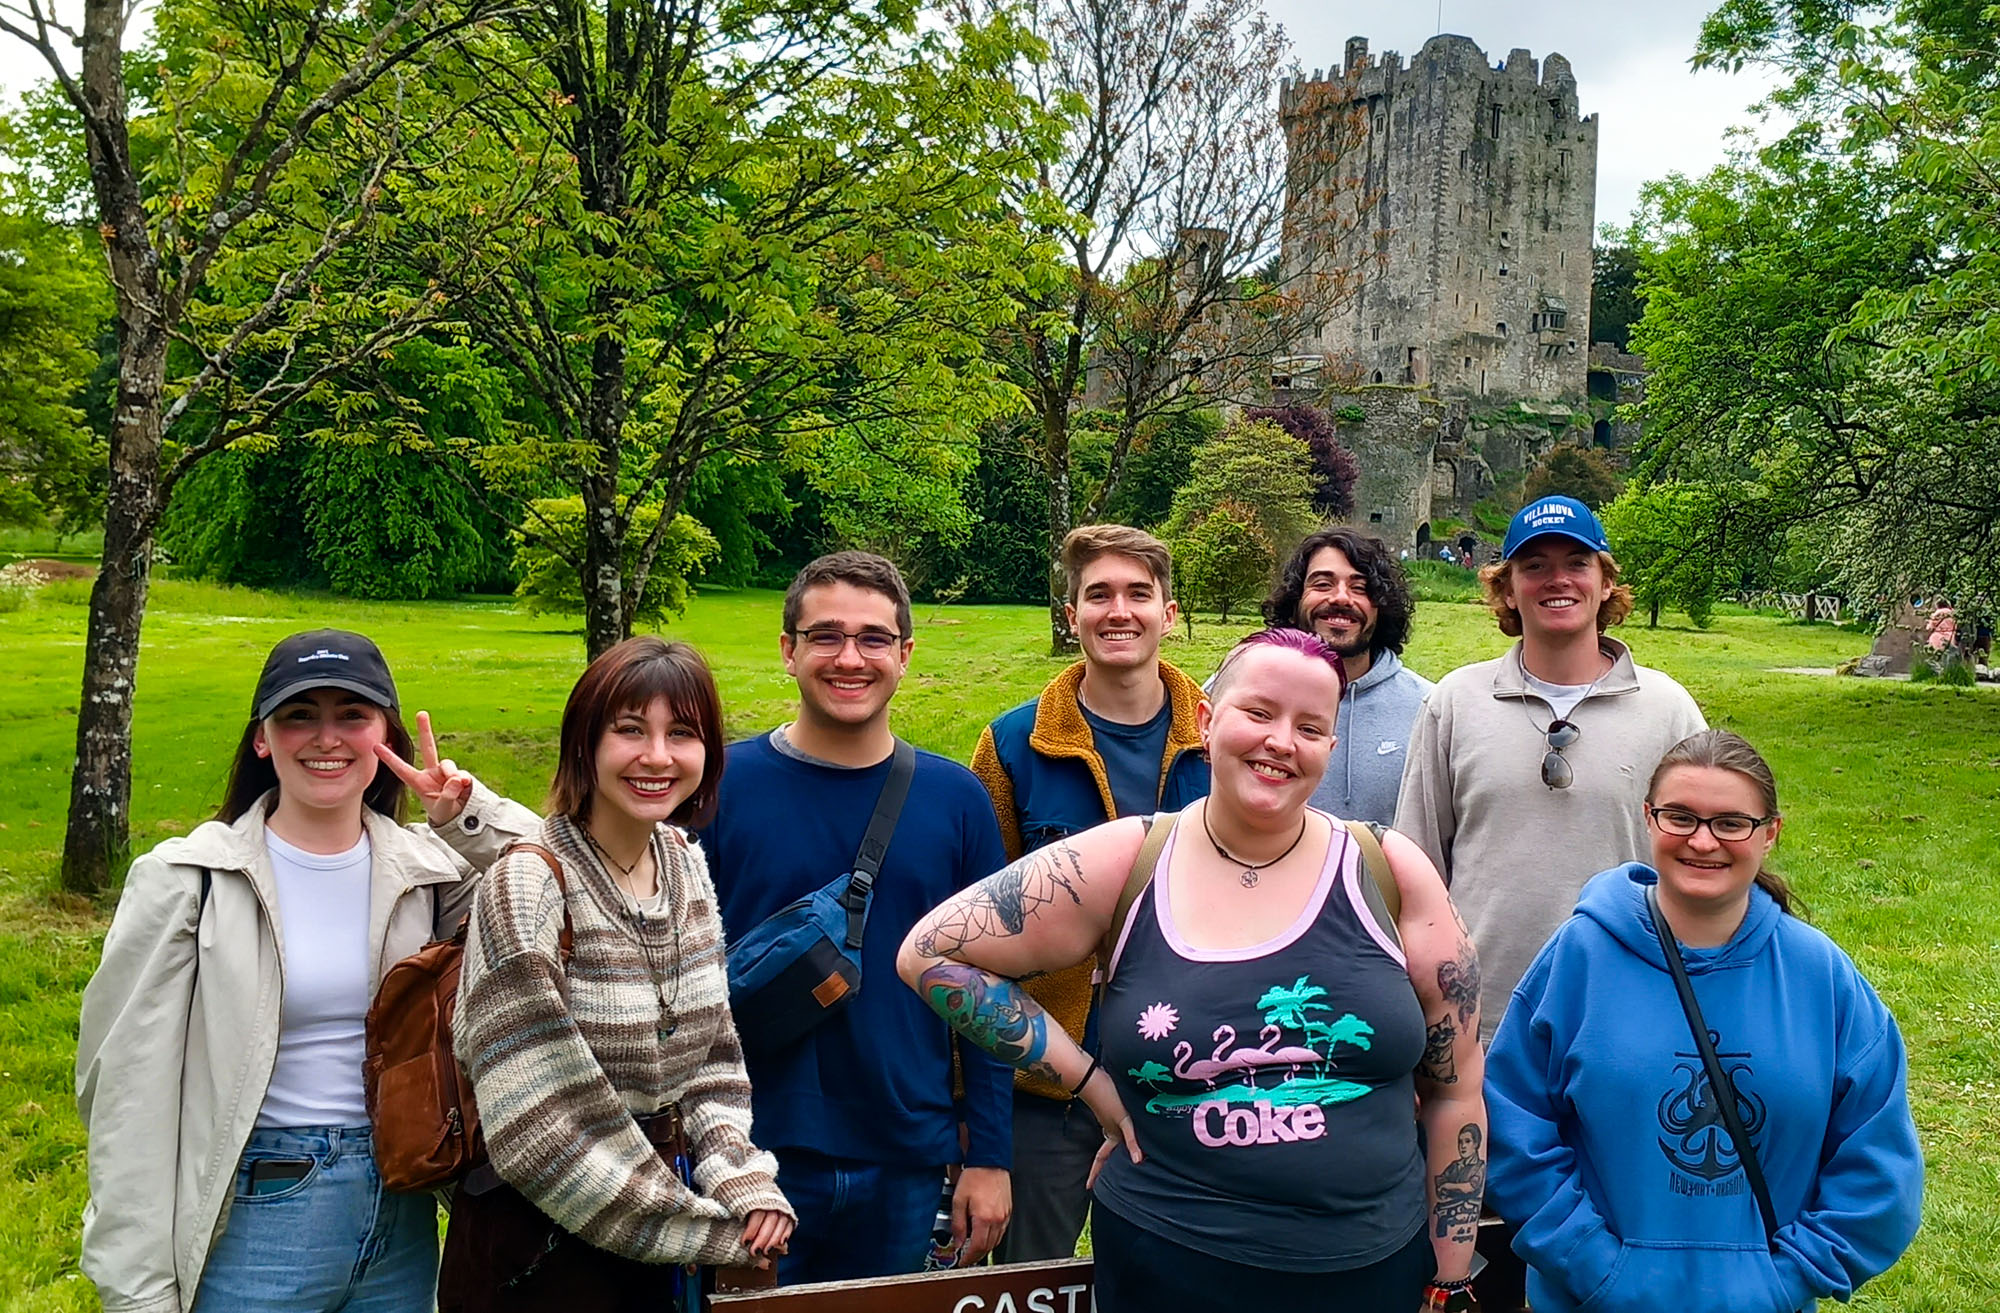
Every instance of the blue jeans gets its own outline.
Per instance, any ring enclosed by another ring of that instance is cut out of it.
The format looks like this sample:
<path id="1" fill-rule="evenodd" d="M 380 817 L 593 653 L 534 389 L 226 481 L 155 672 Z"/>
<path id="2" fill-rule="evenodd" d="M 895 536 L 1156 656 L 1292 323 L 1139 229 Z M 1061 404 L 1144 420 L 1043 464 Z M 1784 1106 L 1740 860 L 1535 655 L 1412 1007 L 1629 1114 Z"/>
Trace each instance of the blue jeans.
<path id="1" fill-rule="evenodd" d="M 406 1313 L 433 1308 L 438 1254 L 435 1202 L 430 1194 L 400 1194 L 384 1191 L 372 1154 L 372 1131 L 366 1127 L 265 1128 L 253 1131 L 238 1166 L 234 1193 L 225 1229 L 209 1255 L 197 1295 L 196 1313 L 253 1313 L 263 1310 L 297 1313 Z M 252 1164 L 267 1160 L 311 1161 L 312 1167 L 295 1183 L 263 1183 L 263 1193 L 252 1193 Z"/>
<path id="2" fill-rule="evenodd" d="M 803 1149 L 777 1149 L 779 1187 L 798 1214 L 798 1225 L 777 1268 L 779 1286 L 907 1274 L 921 1270 L 945 1178 L 945 1167 L 911 1167 L 834 1158 Z"/>

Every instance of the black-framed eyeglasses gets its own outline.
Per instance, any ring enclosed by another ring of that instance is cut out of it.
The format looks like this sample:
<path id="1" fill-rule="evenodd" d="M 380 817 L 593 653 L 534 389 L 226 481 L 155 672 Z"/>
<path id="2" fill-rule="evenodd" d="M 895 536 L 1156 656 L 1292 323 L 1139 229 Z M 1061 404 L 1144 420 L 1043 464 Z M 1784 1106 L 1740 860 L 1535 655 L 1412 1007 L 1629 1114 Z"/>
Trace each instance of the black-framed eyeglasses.
<path id="1" fill-rule="evenodd" d="M 1754 817 L 1739 813 L 1726 813 L 1714 816 L 1702 816 L 1678 807 L 1657 807 L 1647 803 L 1647 812 L 1663 833 L 1678 837 L 1691 837 L 1705 825 L 1716 840 L 1727 842 L 1741 841 L 1751 837 L 1762 827 L 1779 818 L 1777 814 L 1760 817 Z"/>
<path id="2" fill-rule="evenodd" d="M 1577 742 L 1580 736 L 1580 729 L 1574 722 L 1559 718 L 1551 722 L 1544 732 L 1547 749 L 1541 764 L 1541 780 L 1550 789 L 1567 789 L 1574 782 L 1574 770 L 1563 755 L 1564 750 Z"/>
<path id="3" fill-rule="evenodd" d="M 895 650 L 903 640 L 900 635 L 886 631 L 874 629 L 851 632 L 831 626 L 794 631 L 795 637 L 804 642 L 810 651 L 821 656 L 833 656 L 842 651 L 850 640 L 854 642 L 859 652 L 865 657 L 882 657 Z"/>

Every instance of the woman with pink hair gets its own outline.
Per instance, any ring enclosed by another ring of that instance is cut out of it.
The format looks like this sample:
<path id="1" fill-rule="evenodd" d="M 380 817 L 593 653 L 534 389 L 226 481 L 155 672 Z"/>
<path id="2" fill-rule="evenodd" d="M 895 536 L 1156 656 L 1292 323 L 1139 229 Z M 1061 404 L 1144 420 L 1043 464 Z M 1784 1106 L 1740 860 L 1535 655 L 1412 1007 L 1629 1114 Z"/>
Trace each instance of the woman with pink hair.
<path id="1" fill-rule="evenodd" d="M 1307 804 L 1328 763 L 1345 675 L 1339 656 L 1311 632 L 1273 628 L 1246 637 L 1225 659 L 1196 718 L 1212 770 L 1211 795 L 1176 814 L 1119 819 L 1041 848 L 938 907 L 913 929 L 898 958 L 901 975 L 965 1037 L 1001 1058 L 1070 1090 L 1096 1114 L 1108 1138 L 1092 1172 L 1097 1307 L 1107 1312 L 1327 1306 L 1390 1313 L 1471 1307 L 1468 1278 L 1485 1164 L 1476 956 L 1433 865 L 1413 843 L 1391 832 L 1383 840 L 1399 912 L 1392 916 L 1366 871 L 1366 835 Z M 1096 1053 L 1086 1054 L 1016 983 L 1020 977 L 1085 961 L 1096 948 L 1104 984 L 1095 1020 Z"/>

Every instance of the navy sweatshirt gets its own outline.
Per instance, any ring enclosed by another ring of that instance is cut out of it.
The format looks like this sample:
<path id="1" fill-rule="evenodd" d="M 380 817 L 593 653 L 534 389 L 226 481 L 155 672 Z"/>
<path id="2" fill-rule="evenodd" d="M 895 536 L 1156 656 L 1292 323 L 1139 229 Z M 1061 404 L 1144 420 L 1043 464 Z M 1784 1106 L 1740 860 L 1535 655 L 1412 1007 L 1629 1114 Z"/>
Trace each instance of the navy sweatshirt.
<path id="1" fill-rule="evenodd" d="M 862 954 L 863 984 L 855 999 L 786 1054 L 749 1062 L 756 1144 L 767 1149 L 803 1148 L 834 1157 L 915 1167 L 960 1161 L 949 1028 L 897 977 L 895 956 L 915 921 L 955 892 L 1007 864 L 990 799 L 971 772 L 946 758 L 919 750 L 912 785 L 875 886 Z M 886 777 L 888 761 L 856 770 L 802 760 L 776 749 L 767 734 L 729 745 L 716 820 L 699 834 L 717 890 L 726 934 L 733 942 L 769 916 L 850 869 Z M 1012 1069 L 968 1045 L 961 1045 L 969 1142 L 965 1165 L 1007 1168 L 1011 1157 Z"/>

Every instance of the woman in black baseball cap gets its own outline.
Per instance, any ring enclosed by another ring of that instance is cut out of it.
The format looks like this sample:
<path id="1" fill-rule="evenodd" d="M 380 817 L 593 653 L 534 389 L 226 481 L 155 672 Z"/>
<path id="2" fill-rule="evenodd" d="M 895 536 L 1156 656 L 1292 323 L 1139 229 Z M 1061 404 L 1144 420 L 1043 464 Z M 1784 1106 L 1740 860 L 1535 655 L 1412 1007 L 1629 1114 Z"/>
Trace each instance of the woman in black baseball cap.
<path id="1" fill-rule="evenodd" d="M 135 860 L 83 1005 L 78 1050 L 79 1105 L 89 1136 L 89 1190 L 81 1263 L 107 1305 L 290 1310 L 430 1307 L 435 1281 L 438 1236 L 431 1196 L 386 1193 L 375 1167 L 361 1072 L 365 1015 L 385 969 L 457 923 L 470 903 L 476 875 L 540 823 L 529 810 L 496 797 L 439 754 L 427 713 L 417 713 L 421 768 L 387 663 L 373 641 L 352 632 L 321 629 L 284 638 L 266 658 L 216 818 Z M 410 793 L 422 804 L 428 824 L 402 824 Z"/>

